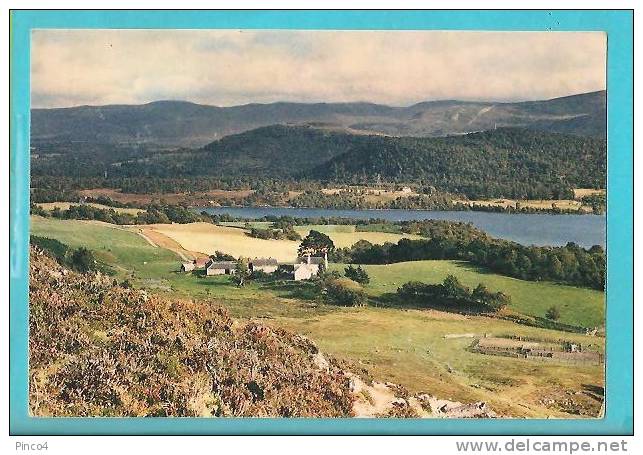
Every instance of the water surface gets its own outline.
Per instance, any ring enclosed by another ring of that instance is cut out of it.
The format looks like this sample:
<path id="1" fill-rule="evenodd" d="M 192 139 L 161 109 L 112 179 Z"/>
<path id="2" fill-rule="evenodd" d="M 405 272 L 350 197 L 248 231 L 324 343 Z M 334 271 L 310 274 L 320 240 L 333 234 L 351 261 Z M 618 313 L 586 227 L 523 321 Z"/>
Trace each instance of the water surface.
<path id="1" fill-rule="evenodd" d="M 581 246 L 588 248 L 594 245 L 600 245 L 605 247 L 606 221 L 605 215 L 591 215 L 512 214 L 470 211 L 387 210 L 353 210 L 271 207 L 215 207 L 213 208 L 195 208 L 197 212 L 205 211 L 211 214 L 228 214 L 235 217 L 254 219 L 270 216 L 286 216 L 320 218 L 337 217 L 359 219 L 377 218 L 392 221 L 399 221 L 431 219 L 469 222 L 480 229 L 495 237 L 515 241 L 525 245 L 560 246 L 572 241 Z"/>

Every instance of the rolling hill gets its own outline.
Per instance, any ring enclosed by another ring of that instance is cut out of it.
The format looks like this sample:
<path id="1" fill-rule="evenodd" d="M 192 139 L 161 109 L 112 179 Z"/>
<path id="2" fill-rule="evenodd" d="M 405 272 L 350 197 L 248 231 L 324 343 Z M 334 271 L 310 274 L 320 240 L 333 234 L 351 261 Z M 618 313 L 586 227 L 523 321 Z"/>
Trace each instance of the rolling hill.
<path id="1" fill-rule="evenodd" d="M 599 91 L 548 100 L 510 103 L 448 100 L 423 102 L 405 107 L 395 107 L 370 103 L 292 103 L 252 104 L 228 107 L 201 105 L 183 101 L 159 101 L 141 105 L 82 106 L 69 108 L 31 109 L 31 144 L 74 142 L 77 150 L 84 143 L 117 144 L 154 144 L 164 146 L 200 147 L 222 137 L 274 124 L 295 124 L 320 123 L 357 133 L 426 137 L 468 133 L 502 127 L 517 127 L 587 136 L 606 137 L 606 91 Z"/>

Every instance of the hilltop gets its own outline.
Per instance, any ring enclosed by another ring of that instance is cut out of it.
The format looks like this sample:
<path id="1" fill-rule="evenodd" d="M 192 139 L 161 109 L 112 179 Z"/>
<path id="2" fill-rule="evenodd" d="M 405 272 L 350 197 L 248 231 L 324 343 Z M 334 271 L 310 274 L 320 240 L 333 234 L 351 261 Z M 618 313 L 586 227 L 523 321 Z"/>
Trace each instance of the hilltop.
<path id="1" fill-rule="evenodd" d="M 397 107 L 364 102 L 360 103 L 299 103 L 283 102 L 223 107 L 197 104 L 184 101 L 158 101 L 141 105 L 80 106 L 68 108 L 31 109 L 31 144 L 54 143 L 74 143 L 78 146 L 90 143 L 113 144 L 154 144 L 164 146 L 200 147 L 216 139 L 273 124 L 290 124 L 323 123 L 338 128 L 373 134 L 426 137 L 468 133 L 506 126 L 597 137 L 606 137 L 606 91 L 599 91 L 546 100 L 522 102 L 485 102 L 453 100 L 427 101 L 404 107 Z"/>

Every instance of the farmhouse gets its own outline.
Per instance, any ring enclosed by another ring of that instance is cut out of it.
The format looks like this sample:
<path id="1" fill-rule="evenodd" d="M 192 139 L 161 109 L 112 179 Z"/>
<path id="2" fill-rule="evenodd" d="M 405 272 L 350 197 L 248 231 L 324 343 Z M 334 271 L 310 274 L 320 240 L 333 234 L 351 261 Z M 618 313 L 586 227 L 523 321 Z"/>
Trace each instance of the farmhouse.
<path id="1" fill-rule="evenodd" d="M 205 266 L 206 276 L 219 275 L 232 275 L 236 273 L 236 267 L 237 263 L 234 261 L 215 261 L 211 260 Z"/>
<path id="2" fill-rule="evenodd" d="M 309 279 L 319 274 L 320 271 L 326 269 L 328 265 L 327 256 L 321 257 L 312 257 L 309 255 L 305 257 L 299 257 L 296 264 L 282 264 L 280 267 L 280 271 L 289 278 L 296 281 L 305 280 Z"/>
<path id="3" fill-rule="evenodd" d="M 250 261 L 249 265 L 249 269 L 251 272 L 260 271 L 266 273 L 272 273 L 276 272 L 279 266 L 278 261 L 273 258 L 255 258 L 254 260 Z"/>
<path id="4" fill-rule="evenodd" d="M 317 265 L 318 267 L 322 267 L 327 268 L 328 266 L 327 254 L 323 257 L 313 257 L 309 255 L 308 255 L 304 257 L 300 257 L 297 259 L 297 263 Z"/>
<path id="5" fill-rule="evenodd" d="M 296 264 L 282 264 L 280 267 L 280 271 L 289 279 L 297 281 L 310 279 L 311 278 L 319 273 L 319 266 L 316 264 L 298 263 Z"/>

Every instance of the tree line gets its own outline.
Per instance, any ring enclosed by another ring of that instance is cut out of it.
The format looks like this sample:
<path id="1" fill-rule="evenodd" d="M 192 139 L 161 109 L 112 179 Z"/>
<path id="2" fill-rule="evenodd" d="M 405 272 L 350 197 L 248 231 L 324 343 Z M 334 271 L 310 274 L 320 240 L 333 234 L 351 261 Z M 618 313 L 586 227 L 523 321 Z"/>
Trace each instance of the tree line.
<path id="1" fill-rule="evenodd" d="M 424 222 L 416 224 L 415 232 L 429 238 L 416 240 L 402 239 L 395 244 L 389 242 L 378 246 L 362 239 L 351 247 L 332 250 L 330 258 L 335 262 L 359 264 L 384 264 L 409 261 L 430 260 L 464 260 L 503 275 L 534 281 L 546 280 L 603 290 L 605 285 L 606 265 L 606 257 L 603 248 L 597 245 L 589 249 L 585 249 L 571 242 L 564 246 L 554 247 L 525 246 L 514 242 L 492 238 L 471 226 L 458 228 L 447 222 L 438 223 Z"/>

